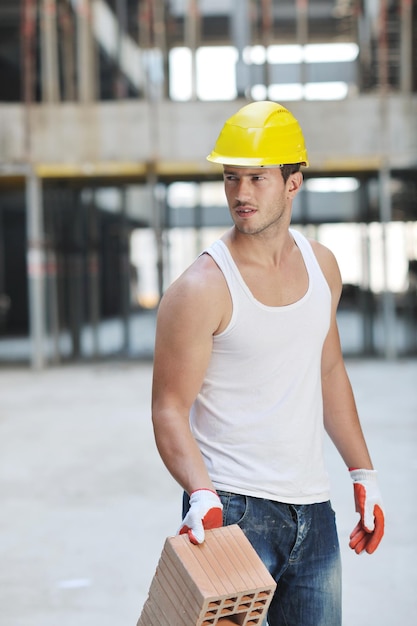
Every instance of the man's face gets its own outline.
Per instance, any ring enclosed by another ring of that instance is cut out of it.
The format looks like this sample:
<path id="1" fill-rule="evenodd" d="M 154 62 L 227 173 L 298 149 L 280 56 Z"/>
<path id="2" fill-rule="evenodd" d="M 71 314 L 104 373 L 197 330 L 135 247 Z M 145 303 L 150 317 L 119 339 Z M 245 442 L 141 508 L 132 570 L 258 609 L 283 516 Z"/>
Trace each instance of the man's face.
<path id="1" fill-rule="evenodd" d="M 291 213 L 291 198 L 290 193 L 292 174 L 286 184 L 279 168 L 270 168 L 250 167 L 246 168 L 224 165 L 224 182 L 227 201 L 234 224 L 240 232 L 248 234 L 258 234 L 276 225 Z"/>

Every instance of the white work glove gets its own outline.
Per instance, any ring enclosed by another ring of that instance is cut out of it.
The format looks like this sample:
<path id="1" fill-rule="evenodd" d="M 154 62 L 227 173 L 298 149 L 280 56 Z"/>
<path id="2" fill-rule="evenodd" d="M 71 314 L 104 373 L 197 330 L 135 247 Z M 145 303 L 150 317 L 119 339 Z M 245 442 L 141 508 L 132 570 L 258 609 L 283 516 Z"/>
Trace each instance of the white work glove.
<path id="1" fill-rule="evenodd" d="M 367 553 L 372 554 L 378 546 L 384 534 L 384 516 L 382 499 L 377 482 L 377 474 L 376 470 L 356 469 L 349 470 L 353 482 L 356 511 L 360 514 L 360 519 L 350 536 L 350 541 L 349 545 L 358 555 L 365 550 Z"/>
<path id="2" fill-rule="evenodd" d="M 222 514 L 223 506 L 216 492 L 209 489 L 199 489 L 192 492 L 190 498 L 190 508 L 183 520 L 180 528 L 177 534 L 183 534 L 188 533 L 190 541 L 194 544 L 200 544 L 204 542 L 205 534 L 205 530 L 221 527 L 223 524 Z"/>

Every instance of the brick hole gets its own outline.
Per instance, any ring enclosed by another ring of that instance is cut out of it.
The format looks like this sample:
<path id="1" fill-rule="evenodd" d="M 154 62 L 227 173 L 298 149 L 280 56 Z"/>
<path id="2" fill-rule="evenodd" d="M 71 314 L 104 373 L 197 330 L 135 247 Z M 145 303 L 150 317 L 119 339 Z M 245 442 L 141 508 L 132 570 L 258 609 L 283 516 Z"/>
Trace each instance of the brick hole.
<path id="1" fill-rule="evenodd" d="M 257 599 L 262 598 L 268 598 L 268 597 L 271 593 L 271 591 L 269 590 L 264 590 L 266 591 L 262 591 L 257 595 Z"/>
<path id="2" fill-rule="evenodd" d="M 223 607 L 223 609 L 221 611 L 221 615 L 229 615 L 234 611 L 234 607 L 230 606 L 231 607 Z"/>
<path id="3" fill-rule="evenodd" d="M 261 607 L 265 605 L 266 604 L 266 600 L 261 601 L 259 600 L 258 600 L 254 602 L 254 607 Z"/>
<path id="4" fill-rule="evenodd" d="M 255 594 L 250 594 L 242 596 L 241 601 L 242 602 L 251 602 L 249 601 L 253 600 Z M 260 593 L 259 595 L 261 595 Z"/>
<path id="5" fill-rule="evenodd" d="M 210 601 L 208 604 L 208 608 L 215 608 L 220 606 L 221 602 L 220 600 L 218 601 Z"/>
<path id="6" fill-rule="evenodd" d="M 250 603 L 243 603 L 238 605 L 238 609 L 236 610 L 242 610 L 249 609 L 251 605 Z"/>
<path id="7" fill-rule="evenodd" d="M 237 596 L 233 597 L 231 597 L 224 600 L 224 603 L 227 604 L 233 604 L 237 602 Z"/>

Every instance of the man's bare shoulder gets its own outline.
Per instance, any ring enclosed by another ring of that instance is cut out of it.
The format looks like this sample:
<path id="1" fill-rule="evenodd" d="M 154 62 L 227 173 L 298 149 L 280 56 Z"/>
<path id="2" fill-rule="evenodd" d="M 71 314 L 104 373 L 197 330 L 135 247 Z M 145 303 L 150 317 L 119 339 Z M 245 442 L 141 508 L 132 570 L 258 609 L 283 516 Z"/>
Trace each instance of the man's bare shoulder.
<path id="1" fill-rule="evenodd" d="M 329 248 L 318 241 L 314 239 L 308 239 L 318 260 L 322 260 L 326 262 L 333 262 L 331 261 L 337 262 L 334 254 Z"/>
<path id="2" fill-rule="evenodd" d="M 229 294 L 226 282 L 223 274 L 211 256 L 207 254 L 202 254 L 174 281 L 166 291 L 161 301 L 159 309 L 159 316 L 167 315 L 174 316 L 186 323 L 191 320 L 200 320 L 200 324 L 207 323 L 212 332 L 216 332 L 229 311 Z"/>
<path id="3" fill-rule="evenodd" d="M 202 254 L 172 283 L 165 293 L 164 298 L 169 297 L 178 296 L 183 298 L 190 297 L 206 297 L 212 291 L 220 290 L 226 286 L 223 274 L 214 260 L 209 254 Z"/>
<path id="4" fill-rule="evenodd" d="M 339 267 L 335 255 L 330 249 L 316 240 L 310 239 L 309 241 L 313 249 L 313 251 L 325 276 L 332 291 L 339 292 L 341 289 L 342 282 Z"/>

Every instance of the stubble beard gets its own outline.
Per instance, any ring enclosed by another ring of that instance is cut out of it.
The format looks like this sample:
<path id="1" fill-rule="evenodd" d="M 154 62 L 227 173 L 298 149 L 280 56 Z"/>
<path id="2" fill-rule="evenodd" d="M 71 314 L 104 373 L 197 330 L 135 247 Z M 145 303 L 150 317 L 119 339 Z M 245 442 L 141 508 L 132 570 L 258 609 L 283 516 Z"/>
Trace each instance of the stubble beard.
<path id="1" fill-rule="evenodd" d="M 267 221 L 261 224 L 251 226 L 249 222 L 240 221 L 234 219 L 234 225 L 237 231 L 242 234 L 254 236 L 263 234 L 266 235 L 272 234 L 279 231 L 282 226 L 284 213 L 282 208 L 279 213 L 274 218 Z"/>

